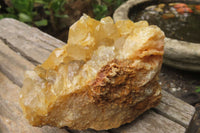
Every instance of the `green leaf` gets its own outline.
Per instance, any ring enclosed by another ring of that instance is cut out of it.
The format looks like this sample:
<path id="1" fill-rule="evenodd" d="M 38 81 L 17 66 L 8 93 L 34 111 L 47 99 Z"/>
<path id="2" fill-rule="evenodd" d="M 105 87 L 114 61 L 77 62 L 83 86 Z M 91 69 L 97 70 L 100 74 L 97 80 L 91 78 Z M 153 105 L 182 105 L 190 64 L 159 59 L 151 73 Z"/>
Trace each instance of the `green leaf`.
<path id="1" fill-rule="evenodd" d="M 200 86 L 195 87 L 198 88 L 194 91 L 198 93 L 200 92 Z"/>
<path id="2" fill-rule="evenodd" d="M 67 4 L 67 1 L 66 0 L 62 0 L 60 3 L 60 11 L 65 11 L 65 6 L 64 6 L 66 2 Z"/>
<path id="3" fill-rule="evenodd" d="M 14 14 L 7 13 L 9 14 L 4 14 L 4 18 L 12 18 L 17 19 L 19 17 Z"/>
<path id="4" fill-rule="evenodd" d="M 33 2 L 40 4 L 46 4 L 48 3 L 42 0 L 36 0 Z"/>
<path id="5" fill-rule="evenodd" d="M 33 12 L 32 13 L 33 17 L 34 16 L 38 15 L 38 13 L 39 12 L 35 11 Z"/>
<path id="6" fill-rule="evenodd" d="M 105 17 L 108 11 L 108 9 L 106 5 L 93 5 L 93 10 L 95 17 L 95 19 L 99 20 L 104 17 Z"/>
<path id="7" fill-rule="evenodd" d="M 61 15 L 59 14 L 55 14 L 55 17 L 62 18 L 68 18 L 68 15 L 66 14 Z"/>
<path id="8" fill-rule="evenodd" d="M 50 11 L 46 10 L 45 13 L 46 15 L 50 15 Z"/>
<path id="9" fill-rule="evenodd" d="M 0 19 L 3 19 L 4 17 L 1 13 L 0 15 Z"/>
<path id="10" fill-rule="evenodd" d="M 24 13 L 19 13 L 18 17 L 19 15 L 19 20 L 23 22 L 32 22 L 32 18 L 28 15 Z"/>
<path id="11" fill-rule="evenodd" d="M 50 3 L 50 10 L 51 8 L 54 12 L 58 13 L 59 11 L 63 11 L 64 10 L 64 6 L 66 2 L 66 0 L 52 0 Z"/>
<path id="12" fill-rule="evenodd" d="M 54 0 L 53 2 L 52 0 L 50 7 L 54 12 L 58 12 L 59 10 L 59 2 Z"/>
<path id="13" fill-rule="evenodd" d="M 7 8 L 6 9 L 6 10 L 8 13 L 15 14 L 14 8 L 9 7 Z"/>
<path id="14" fill-rule="evenodd" d="M 32 11 L 34 7 L 34 0 L 11 0 L 14 10 L 15 9 L 19 12 L 17 13 L 22 13 L 31 14 Z"/>
<path id="15" fill-rule="evenodd" d="M 49 10 L 49 6 L 50 5 L 46 4 L 42 7 L 45 9 Z"/>
<path id="16" fill-rule="evenodd" d="M 41 19 L 43 20 L 35 21 L 34 24 L 39 27 L 43 26 L 47 26 L 48 25 L 48 21 L 45 19 Z"/>
<path id="17" fill-rule="evenodd" d="M 107 10 L 107 6 L 103 5 L 102 6 L 102 12 L 106 12 Z"/>
<path id="18" fill-rule="evenodd" d="M 94 13 L 99 14 L 97 13 L 103 14 L 107 12 L 107 6 L 105 5 L 97 5 L 94 9 Z"/>

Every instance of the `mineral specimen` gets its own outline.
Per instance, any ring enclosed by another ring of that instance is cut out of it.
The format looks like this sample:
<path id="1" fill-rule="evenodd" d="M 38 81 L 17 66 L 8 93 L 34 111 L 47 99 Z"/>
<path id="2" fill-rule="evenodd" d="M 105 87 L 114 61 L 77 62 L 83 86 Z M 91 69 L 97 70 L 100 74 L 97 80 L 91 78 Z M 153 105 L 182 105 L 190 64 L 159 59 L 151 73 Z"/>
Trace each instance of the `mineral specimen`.
<path id="1" fill-rule="evenodd" d="M 129 20 L 115 22 L 109 17 L 104 18 L 99 21 L 94 20 L 88 16 L 84 15 L 75 24 L 70 27 L 68 42 L 65 46 L 55 49 L 44 63 L 38 66 L 32 71 L 26 71 L 24 83 L 20 93 L 20 104 L 23 110 L 25 116 L 33 126 L 39 126 L 48 125 L 60 127 L 67 126 L 73 129 L 85 129 L 90 128 L 100 130 L 115 128 L 123 124 L 131 122 L 133 120 L 146 110 L 157 105 L 161 98 L 161 90 L 157 81 L 159 71 L 161 67 L 162 61 L 164 38 L 164 34 L 157 26 L 149 26 L 147 22 L 143 21 L 135 23 Z"/>

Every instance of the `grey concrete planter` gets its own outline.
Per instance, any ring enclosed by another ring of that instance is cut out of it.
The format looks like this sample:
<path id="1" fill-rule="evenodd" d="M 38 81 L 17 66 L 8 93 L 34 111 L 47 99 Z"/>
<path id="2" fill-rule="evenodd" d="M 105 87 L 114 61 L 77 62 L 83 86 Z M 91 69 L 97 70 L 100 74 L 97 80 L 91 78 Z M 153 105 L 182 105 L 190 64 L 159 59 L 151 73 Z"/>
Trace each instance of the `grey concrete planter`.
<path id="1" fill-rule="evenodd" d="M 164 52 L 165 50 L 164 56 L 164 60 L 163 62 L 168 65 L 178 68 L 186 70 L 199 71 L 200 71 L 200 44 L 176 40 L 177 39 L 166 38 L 165 41 L 165 45 Z M 113 17 L 115 21 L 120 20 L 124 20 L 129 19 L 128 16 L 129 10 L 135 6 L 135 5 L 150 1 L 154 1 L 152 0 L 128 0 L 128 1 L 120 6 L 114 13 Z M 158 0 L 161 2 L 175 2 L 179 1 L 180 2 L 181 0 Z M 187 1 L 191 1 L 200 3 L 200 0 L 184 0 Z M 196 29 L 199 30 L 200 30 L 200 29 Z"/>

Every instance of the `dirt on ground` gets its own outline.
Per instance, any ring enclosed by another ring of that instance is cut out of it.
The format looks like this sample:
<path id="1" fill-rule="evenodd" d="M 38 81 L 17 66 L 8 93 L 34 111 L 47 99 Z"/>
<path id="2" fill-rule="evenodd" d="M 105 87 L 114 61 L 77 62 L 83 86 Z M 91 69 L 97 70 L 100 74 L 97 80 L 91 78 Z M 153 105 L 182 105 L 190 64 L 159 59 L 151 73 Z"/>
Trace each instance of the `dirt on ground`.
<path id="1" fill-rule="evenodd" d="M 200 72 L 194 72 L 181 70 L 173 68 L 169 66 L 163 64 L 159 77 L 159 82 L 162 88 L 163 89 L 186 102 L 192 105 L 196 105 L 196 104 L 200 103 L 200 93 L 199 93 L 194 90 L 197 90 L 197 87 L 200 87 Z"/>

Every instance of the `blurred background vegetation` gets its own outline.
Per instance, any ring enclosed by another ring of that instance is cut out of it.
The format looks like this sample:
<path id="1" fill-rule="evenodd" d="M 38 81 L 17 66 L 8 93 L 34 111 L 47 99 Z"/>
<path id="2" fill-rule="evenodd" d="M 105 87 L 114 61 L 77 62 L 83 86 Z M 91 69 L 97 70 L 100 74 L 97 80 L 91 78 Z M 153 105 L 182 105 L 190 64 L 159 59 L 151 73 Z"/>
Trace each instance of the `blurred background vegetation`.
<path id="1" fill-rule="evenodd" d="M 16 19 L 20 21 L 39 28 L 43 31 L 54 36 L 59 39 L 66 42 L 67 41 L 68 31 L 69 27 L 82 16 L 83 12 L 94 18 L 98 20 L 99 20 L 103 17 L 108 16 L 112 16 L 115 9 L 127 0 L 1 0 L 0 3 L 0 19 L 5 18 L 12 18 Z"/>

